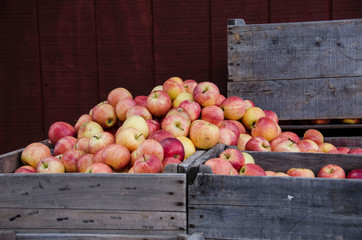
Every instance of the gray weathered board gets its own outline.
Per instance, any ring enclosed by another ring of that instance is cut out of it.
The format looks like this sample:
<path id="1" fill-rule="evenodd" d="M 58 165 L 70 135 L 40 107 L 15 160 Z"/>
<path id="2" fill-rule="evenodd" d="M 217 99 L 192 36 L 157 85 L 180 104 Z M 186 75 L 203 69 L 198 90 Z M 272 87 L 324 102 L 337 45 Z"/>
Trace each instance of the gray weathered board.
<path id="1" fill-rule="evenodd" d="M 11 173 L 20 165 L 21 148 L 16 151 L 0 155 L 0 183 L 2 194 L 0 194 L 0 231 L 13 231 L 17 233 L 94 233 L 121 234 L 134 234 L 174 236 L 187 233 L 186 214 L 186 174 L 172 170 L 183 168 L 171 165 L 167 173 L 159 174 L 124 174 L 120 173 L 102 174 L 75 173 L 55 174 L 15 174 Z M 187 162 L 183 163 L 187 168 Z"/>
<path id="2" fill-rule="evenodd" d="M 188 187 L 188 227 L 189 233 L 202 231 L 206 239 L 335 239 L 360 239 L 362 222 L 362 181 L 349 179 L 295 178 L 290 177 L 222 176 L 212 174 L 206 166 L 200 167 L 194 181 Z M 354 168 L 362 168 L 362 155 L 310 153 L 281 153 L 249 152 L 257 163 L 266 170 L 285 171 L 292 167 L 304 167 L 312 169 L 315 173 L 324 165 L 331 163 L 342 165 L 347 172 Z M 217 156 L 225 149 L 232 146 L 218 145 L 203 154 L 200 158 L 200 163 Z"/>
<path id="3" fill-rule="evenodd" d="M 256 106 L 275 111 L 281 120 L 318 119 L 362 118 L 362 19 L 309 22 L 262 24 L 247 24 L 241 19 L 231 19 L 228 25 L 228 96 L 237 96 L 254 101 Z"/>

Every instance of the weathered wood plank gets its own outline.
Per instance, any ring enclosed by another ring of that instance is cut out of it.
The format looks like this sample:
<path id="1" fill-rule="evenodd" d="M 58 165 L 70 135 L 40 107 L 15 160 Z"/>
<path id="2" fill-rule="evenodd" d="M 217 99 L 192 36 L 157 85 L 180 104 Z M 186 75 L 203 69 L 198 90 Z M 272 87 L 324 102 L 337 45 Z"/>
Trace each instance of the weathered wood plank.
<path id="1" fill-rule="evenodd" d="M 330 78 L 347 77 L 355 77 L 362 76 L 362 20 L 354 19 L 356 20 L 344 20 L 294 23 L 272 24 L 228 25 L 228 45 L 229 81 L 252 81 L 257 80 L 264 81 L 268 80 L 295 79 Z"/>
<path id="2" fill-rule="evenodd" d="M 29 208 L 42 209 L 46 208 L 63 209 L 84 209 L 138 211 L 165 211 L 186 212 L 186 206 L 185 191 L 186 185 L 186 174 L 48 174 L 4 174 L 0 176 L 0 183 L 3 191 L 7 193 L 0 196 L 0 208 Z"/>
<path id="3" fill-rule="evenodd" d="M 332 144 L 338 147 L 355 147 L 362 148 L 362 137 L 328 137 L 324 138 L 324 141 Z"/>
<path id="4" fill-rule="evenodd" d="M 16 234 L 14 232 L 10 231 L 1 231 L 0 229 L 0 239 L 3 240 L 17 240 Z"/>
<path id="5" fill-rule="evenodd" d="M 20 160 L 23 149 L 19 149 L 14 151 L 0 155 L 0 173 L 10 173 L 14 171 L 19 167 L 21 166 L 21 162 Z"/>
<path id="6" fill-rule="evenodd" d="M 245 99 L 251 99 L 258 107 L 275 111 L 281 120 L 321 119 L 346 118 L 362 118 L 362 102 L 362 77 L 352 77 L 348 78 L 330 78 L 308 79 L 297 79 L 264 81 L 242 81 L 228 82 L 228 96 L 239 96 Z M 362 74 L 362 66 L 361 68 L 361 76 Z"/>

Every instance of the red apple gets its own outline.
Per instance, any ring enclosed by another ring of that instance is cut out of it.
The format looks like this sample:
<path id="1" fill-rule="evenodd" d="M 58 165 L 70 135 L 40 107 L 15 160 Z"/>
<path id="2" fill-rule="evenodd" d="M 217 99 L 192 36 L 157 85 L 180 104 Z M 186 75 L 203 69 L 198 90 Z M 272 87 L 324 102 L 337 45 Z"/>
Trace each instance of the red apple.
<path id="1" fill-rule="evenodd" d="M 207 160 L 204 164 L 204 165 L 209 166 L 214 174 L 219 175 L 238 175 L 238 173 L 229 161 L 226 160 L 221 158 L 214 158 Z"/>
<path id="2" fill-rule="evenodd" d="M 246 130 L 243 124 L 240 122 L 236 120 L 224 120 L 225 123 L 226 121 L 226 126 L 228 126 L 228 123 L 232 123 L 236 126 L 238 130 L 238 134 L 245 133 L 246 133 Z M 234 130 L 233 132 L 235 132 Z"/>
<path id="3" fill-rule="evenodd" d="M 153 92 L 152 92 L 148 95 L 147 102 L 147 108 L 151 113 L 153 116 L 157 117 L 161 117 L 165 116 L 172 106 L 172 101 L 170 97 L 167 93 L 163 91 L 158 90 Z"/>
<path id="4" fill-rule="evenodd" d="M 305 177 L 314 178 L 315 176 L 315 175 L 312 170 L 305 168 L 293 168 L 289 169 L 286 173 L 288 175 L 292 177 Z"/>
<path id="5" fill-rule="evenodd" d="M 91 164 L 84 172 L 87 173 L 113 173 L 113 171 L 111 167 L 104 163 L 95 163 Z"/>
<path id="6" fill-rule="evenodd" d="M 346 154 L 350 151 L 350 148 L 346 147 L 337 147 L 337 150 L 339 153 Z"/>
<path id="7" fill-rule="evenodd" d="M 314 120 L 310 120 L 311 124 L 320 125 L 325 124 L 329 124 L 331 120 L 329 119 L 312 119 Z"/>
<path id="8" fill-rule="evenodd" d="M 291 177 L 289 175 L 283 172 L 277 172 L 272 176 L 277 177 Z"/>
<path id="9" fill-rule="evenodd" d="M 163 159 L 162 163 L 163 167 L 163 170 L 167 164 L 179 164 L 182 162 L 177 158 L 170 157 Z"/>
<path id="10" fill-rule="evenodd" d="M 226 128 L 219 128 L 219 137 L 218 142 L 219 144 L 232 145 L 236 146 L 238 141 L 238 139 L 234 133 L 230 129 Z"/>
<path id="11" fill-rule="evenodd" d="M 239 175 L 252 176 L 266 176 L 266 174 L 263 168 L 260 166 L 256 164 L 252 163 L 247 163 L 242 166 L 239 172 Z"/>
<path id="12" fill-rule="evenodd" d="M 116 88 L 109 92 L 108 96 L 107 97 L 107 102 L 113 106 L 115 107 L 120 100 L 127 98 L 133 98 L 132 94 L 126 89 L 121 87 L 117 88 Z"/>
<path id="13" fill-rule="evenodd" d="M 36 167 L 36 172 L 39 173 L 63 173 L 65 172 L 65 168 L 61 160 L 53 156 L 49 156 L 44 158 L 39 161 Z"/>
<path id="14" fill-rule="evenodd" d="M 272 146 L 272 151 L 275 152 L 301 152 L 300 148 L 298 146 L 295 142 L 288 139 L 289 138 L 284 138 L 277 142 L 275 145 L 271 144 Z"/>
<path id="15" fill-rule="evenodd" d="M 254 102 L 248 99 L 246 100 L 244 100 L 246 110 L 247 109 L 251 107 L 255 107 L 255 106 Z"/>
<path id="16" fill-rule="evenodd" d="M 101 125 L 98 123 L 94 121 L 90 121 L 85 123 L 79 128 L 77 138 L 85 137 L 89 137 L 89 138 L 93 137 L 96 133 L 102 132 L 104 131 Z"/>
<path id="17" fill-rule="evenodd" d="M 345 178 L 346 176 L 345 172 L 343 168 L 337 165 L 333 164 L 329 164 L 322 167 L 317 174 L 317 177 L 324 178 Z"/>
<path id="18" fill-rule="evenodd" d="M 122 125 L 118 131 L 120 131 L 125 128 L 130 127 L 132 127 L 138 129 L 143 135 L 146 139 L 149 135 L 149 129 L 146 120 L 140 116 L 136 115 L 135 115 L 128 118 L 124 121 Z M 117 133 L 116 134 L 117 136 Z"/>
<path id="19" fill-rule="evenodd" d="M 153 139 L 159 142 L 160 142 L 164 139 L 167 138 L 171 138 L 175 137 L 169 132 L 165 130 L 161 129 L 159 130 L 158 130 L 151 134 L 148 139 Z"/>
<path id="20" fill-rule="evenodd" d="M 91 138 L 89 137 L 81 137 L 79 138 L 78 138 L 76 142 L 73 147 L 73 148 L 78 149 L 84 152 L 85 153 L 90 153 L 89 144 L 89 142 Z"/>
<path id="21" fill-rule="evenodd" d="M 164 151 L 163 147 L 160 142 L 157 141 L 152 139 L 147 139 L 143 141 L 138 147 L 131 155 L 136 155 L 134 156 L 138 157 L 142 155 L 154 155 L 158 157 L 161 161 L 164 159 Z"/>
<path id="22" fill-rule="evenodd" d="M 354 149 L 349 149 L 351 150 L 347 153 L 350 154 L 362 154 L 362 148 L 352 148 Z"/>
<path id="23" fill-rule="evenodd" d="M 62 154 L 67 150 L 73 148 L 77 140 L 75 137 L 71 136 L 66 136 L 62 138 L 55 144 L 54 149 L 54 155 L 58 155 Z"/>
<path id="24" fill-rule="evenodd" d="M 185 100 L 180 103 L 179 107 L 185 109 L 189 116 L 190 120 L 190 121 L 194 121 L 194 120 L 198 119 L 201 113 L 201 106 L 197 102 L 189 100 Z"/>
<path id="25" fill-rule="evenodd" d="M 136 101 L 134 99 L 130 98 L 126 98 L 121 100 L 116 104 L 115 109 L 116 115 L 119 120 L 123 122 L 124 121 L 126 120 L 127 116 L 127 111 L 131 108 L 137 105 Z"/>
<path id="26" fill-rule="evenodd" d="M 183 117 L 187 120 L 188 120 L 189 125 L 191 122 L 191 120 L 188 113 L 185 109 L 178 107 L 174 107 L 176 108 L 173 108 L 167 113 L 165 117 L 167 117 L 171 115 L 179 115 Z"/>
<path id="27" fill-rule="evenodd" d="M 220 130 L 222 128 L 227 128 L 232 131 L 235 135 L 237 138 L 240 134 L 241 133 L 239 129 L 240 129 L 236 123 L 238 121 L 232 120 L 223 120 L 220 126 L 219 125 Z M 245 133 L 245 132 L 246 131 L 242 132 Z M 241 122 L 240 124 L 242 125 Z M 233 122 L 234 121 L 236 122 Z"/>
<path id="28" fill-rule="evenodd" d="M 170 97 L 172 101 L 180 94 L 186 91 L 183 84 L 183 80 L 181 78 L 177 77 L 171 77 L 164 82 L 162 86 L 163 91 L 167 93 Z"/>
<path id="29" fill-rule="evenodd" d="M 35 142 L 26 146 L 21 155 L 21 160 L 23 164 L 29 165 L 35 168 L 40 160 L 46 157 L 51 156 L 51 152 L 49 148 L 44 144 L 39 142 Z"/>
<path id="30" fill-rule="evenodd" d="M 225 119 L 236 120 L 238 120 L 242 118 L 246 111 L 245 106 L 244 100 L 240 97 L 234 96 L 229 96 L 231 97 L 227 97 L 222 103 L 220 107 L 224 112 Z"/>
<path id="31" fill-rule="evenodd" d="M 324 142 L 324 137 L 321 132 L 315 129 L 308 129 L 304 134 L 303 139 L 308 139 L 312 140 L 318 144 L 318 145 Z"/>
<path id="32" fill-rule="evenodd" d="M 224 114 L 223 110 L 219 107 L 213 105 L 211 106 L 207 106 L 201 109 L 201 119 L 219 127 L 220 127 L 224 119 Z"/>
<path id="33" fill-rule="evenodd" d="M 258 119 L 251 131 L 251 136 L 254 137 L 262 136 L 263 137 L 268 141 L 272 141 L 275 138 L 280 134 L 278 127 L 278 126 L 274 121 L 269 118 L 265 117 L 262 117 Z"/>
<path id="34" fill-rule="evenodd" d="M 185 118 L 180 115 L 169 115 L 164 118 L 161 124 L 161 129 L 165 130 L 171 133 L 174 137 L 183 136 L 187 136 L 189 132 L 190 125 L 189 120 Z"/>
<path id="35" fill-rule="evenodd" d="M 191 123 L 189 134 L 189 137 L 194 144 L 196 148 L 201 149 L 209 149 L 215 146 L 218 142 L 220 134 L 220 131 L 218 127 L 206 121 L 202 120 L 196 120 Z"/>
<path id="36" fill-rule="evenodd" d="M 92 109 L 92 120 L 98 123 L 105 129 L 110 128 L 116 124 L 118 120 L 117 117 L 115 109 L 115 107 L 110 104 L 106 103 L 103 103 L 99 104 Z"/>
<path id="37" fill-rule="evenodd" d="M 119 144 L 112 144 L 104 148 L 102 154 L 103 162 L 111 167 L 116 171 L 118 171 L 124 169 L 129 164 L 130 160 L 130 151 L 125 147 Z"/>
<path id="38" fill-rule="evenodd" d="M 124 128 L 121 128 L 120 131 L 117 132 L 116 137 L 116 143 L 121 145 L 125 147 L 131 152 L 137 149 L 140 144 L 146 139 L 144 135 L 143 135 L 141 131 L 133 127 L 128 127 Z"/>
<path id="39" fill-rule="evenodd" d="M 162 161 L 157 157 L 158 156 L 145 154 L 146 155 L 143 155 L 136 160 L 132 168 L 134 173 L 161 173 L 163 172 L 163 168 Z"/>
<path id="40" fill-rule="evenodd" d="M 350 171 L 347 176 L 348 179 L 362 179 L 362 169 L 354 169 Z"/>
<path id="41" fill-rule="evenodd" d="M 264 112 L 261 108 L 255 107 L 251 107 L 246 109 L 244 114 L 241 120 L 241 122 L 247 130 L 251 130 L 254 126 L 258 119 L 262 117 L 265 117 L 265 113 Z"/>
<path id="42" fill-rule="evenodd" d="M 181 141 L 176 138 L 165 138 L 167 139 L 163 139 L 160 143 L 162 145 L 164 154 L 164 158 L 173 157 L 178 159 L 181 161 L 185 160 L 184 159 L 185 153 L 183 145 Z"/>
<path id="43" fill-rule="evenodd" d="M 132 116 L 137 115 L 142 117 L 146 120 L 148 119 L 152 119 L 152 115 L 146 107 L 135 105 L 137 106 L 131 107 L 131 108 L 127 110 L 126 115 L 126 119 Z"/>
<path id="44" fill-rule="evenodd" d="M 147 119 L 146 122 L 148 126 L 149 130 L 149 138 L 152 134 L 153 133 L 158 130 L 160 130 L 161 126 L 159 122 L 153 119 Z"/>
<path id="45" fill-rule="evenodd" d="M 193 95 L 194 101 L 198 102 L 201 106 L 201 107 L 212 106 L 210 105 L 215 105 L 220 94 L 219 88 L 214 83 L 210 82 L 200 82 L 202 83 L 198 83 L 194 89 Z"/>
<path id="46" fill-rule="evenodd" d="M 134 99 L 134 100 L 136 103 L 136 105 L 146 107 L 147 109 L 147 97 L 149 96 L 143 95 L 138 95 L 140 96 L 136 96 Z"/>
<path id="47" fill-rule="evenodd" d="M 252 138 L 251 135 L 244 133 L 240 134 L 239 135 L 239 136 L 237 144 L 237 148 L 240 150 L 244 151 L 246 150 L 245 147 L 247 142 Z"/>
<path id="48" fill-rule="evenodd" d="M 94 162 L 99 162 L 104 163 L 103 154 L 103 150 L 106 148 L 103 148 L 99 150 L 94 154 L 93 153 L 94 158 Z"/>
<path id="49" fill-rule="evenodd" d="M 75 125 L 74 126 L 75 131 L 78 132 L 78 131 L 80 127 L 81 126 L 85 123 L 91 121 L 92 121 L 92 116 L 89 114 L 84 114 L 80 116 L 77 121 Z"/>
<path id="50" fill-rule="evenodd" d="M 269 142 L 263 137 L 261 136 L 257 136 L 259 137 L 253 137 L 246 143 L 245 148 L 246 151 L 265 151 L 269 152 L 271 151 L 271 147 Z"/>
<path id="51" fill-rule="evenodd" d="M 192 79 L 188 79 L 184 81 L 183 84 L 184 87 L 186 92 L 193 94 L 194 89 L 198 83 L 194 80 Z"/>
<path id="52" fill-rule="evenodd" d="M 105 147 L 111 144 L 115 143 L 115 137 L 111 134 L 107 132 L 101 132 L 96 134 L 91 138 L 90 139 L 88 145 L 90 153 L 94 154 L 95 153 L 100 149 Z"/>
<path id="53" fill-rule="evenodd" d="M 174 108 L 175 108 L 179 107 L 180 103 L 187 100 L 193 101 L 193 94 L 186 92 L 182 92 L 184 93 L 180 93 L 173 101 L 172 104 Z"/>
<path id="54" fill-rule="evenodd" d="M 219 107 L 220 107 L 222 103 L 226 98 L 224 95 L 220 94 L 217 99 L 216 103 L 214 104 Z"/>
<path id="55" fill-rule="evenodd" d="M 14 171 L 14 173 L 35 173 L 36 171 L 37 170 L 33 167 L 29 165 L 24 165 L 22 166 L 21 166 Z"/>
<path id="56" fill-rule="evenodd" d="M 94 159 L 94 154 L 93 154 L 87 153 L 89 154 L 85 154 L 81 156 L 80 156 L 77 162 L 77 166 L 78 172 L 82 173 L 86 172 L 87 168 L 95 162 Z"/>
<path id="57" fill-rule="evenodd" d="M 83 155 L 84 155 L 84 152 L 80 150 L 76 149 L 73 148 L 68 150 L 64 153 L 63 154 L 61 160 L 64 166 L 66 172 L 78 172 L 77 163 L 78 159 Z"/>
<path id="58" fill-rule="evenodd" d="M 337 149 L 334 145 L 330 143 L 324 143 L 326 142 L 322 143 L 318 145 L 321 152 L 327 153 L 331 151 L 337 151 Z"/>
<path id="59" fill-rule="evenodd" d="M 226 160 L 230 162 L 235 169 L 236 170 L 239 172 L 241 168 L 245 163 L 245 159 L 243 154 L 242 154 L 240 150 L 232 148 L 225 150 L 219 154 L 219 158 L 225 159 Z"/>
<path id="60" fill-rule="evenodd" d="M 320 152 L 320 148 L 319 148 L 318 144 L 313 141 L 309 139 L 301 139 L 297 144 L 301 151 L 302 152 Z"/>
<path id="61" fill-rule="evenodd" d="M 274 111 L 268 110 L 263 110 L 265 114 L 266 117 L 271 119 L 272 120 L 277 124 L 278 124 L 279 120 L 278 116 L 277 115 Z"/>
<path id="62" fill-rule="evenodd" d="M 266 170 L 268 171 L 265 171 L 266 176 L 273 176 L 277 173 L 275 172 L 270 170 Z M 288 174 L 288 176 L 289 176 L 289 175 Z"/>
<path id="63" fill-rule="evenodd" d="M 50 127 L 48 131 L 48 135 L 49 139 L 54 146 L 59 140 L 60 139 L 66 136 L 75 136 L 76 132 L 75 133 L 75 129 L 73 126 L 66 122 L 58 121 L 59 122 L 54 122 Z"/>
<path id="64" fill-rule="evenodd" d="M 280 136 L 284 136 L 288 138 L 290 140 L 295 141 L 293 142 L 298 143 L 300 140 L 299 136 L 295 133 L 290 131 L 284 131 L 286 132 L 282 132 L 280 135 Z"/>

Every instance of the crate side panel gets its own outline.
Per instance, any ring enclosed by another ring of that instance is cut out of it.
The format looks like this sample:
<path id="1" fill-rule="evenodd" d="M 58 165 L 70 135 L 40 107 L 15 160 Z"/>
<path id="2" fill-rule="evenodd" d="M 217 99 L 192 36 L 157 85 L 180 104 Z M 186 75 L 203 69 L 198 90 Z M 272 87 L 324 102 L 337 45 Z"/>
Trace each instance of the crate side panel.
<path id="1" fill-rule="evenodd" d="M 241 25 L 229 25 L 228 40 L 229 80 L 234 81 L 270 80 L 281 79 L 308 79 L 317 78 L 362 76 L 362 20 L 358 19 L 351 20 L 329 21 L 312 22 L 267 24 Z"/>
<path id="2" fill-rule="evenodd" d="M 269 81 L 246 81 L 228 82 L 228 96 L 237 96 L 254 101 L 255 105 L 263 109 L 268 109 L 276 112 L 280 120 L 324 119 L 353 118 L 362 118 L 362 82 L 362 77 L 352 77 L 348 78 L 330 78 L 308 79 L 275 80 Z"/>

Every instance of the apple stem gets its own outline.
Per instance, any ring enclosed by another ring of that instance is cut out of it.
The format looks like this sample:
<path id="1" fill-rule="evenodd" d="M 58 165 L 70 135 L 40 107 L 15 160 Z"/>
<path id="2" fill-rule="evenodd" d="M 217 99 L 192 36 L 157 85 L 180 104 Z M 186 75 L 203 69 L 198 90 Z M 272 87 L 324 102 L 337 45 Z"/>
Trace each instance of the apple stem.
<path id="1" fill-rule="evenodd" d="M 45 161 L 42 161 L 42 164 L 44 168 L 47 168 L 48 166 L 49 165 L 43 162 Z"/>
<path id="2" fill-rule="evenodd" d="M 142 136 L 142 133 L 137 136 L 136 135 L 136 139 L 137 139 Z"/>
<path id="3" fill-rule="evenodd" d="M 145 155 L 143 153 L 143 158 L 145 162 L 146 160 Z"/>

